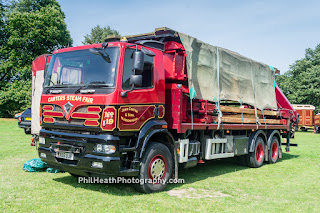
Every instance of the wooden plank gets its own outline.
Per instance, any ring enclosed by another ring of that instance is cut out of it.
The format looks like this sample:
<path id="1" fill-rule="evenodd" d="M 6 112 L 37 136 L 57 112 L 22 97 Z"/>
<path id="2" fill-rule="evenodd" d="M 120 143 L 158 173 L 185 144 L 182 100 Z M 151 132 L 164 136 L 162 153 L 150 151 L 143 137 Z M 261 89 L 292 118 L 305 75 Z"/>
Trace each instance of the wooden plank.
<path id="1" fill-rule="evenodd" d="M 220 110 L 223 112 L 237 113 L 241 113 L 242 110 L 242 113 L 247 114 L 255 114 L 255 110 L 254 109 L 242 108 L 242 109 L 238 107 L 221 106 L 220 105 Z M 275 111 L 264 110 L 264 115 L 277 116 L 279 116 L 279 112 Z M 257 110 L 257 114 L 260 115 L 262 115 L 262 112 L 259 110 Z"/>
<path id="2" fill-rule="evenodd" d="M 241 114 L 223 114 L 223 117 L 242 118 Z M 256 119 L 255 115 L 253 114 L 243 114 L 243 118 L 247 118 Z M 262 116 L 259 116 L 259 118 L 262 118 Z"/>
<path id="3" fill-rule="evenodd" d="M 222 118 L 222 122 L 227 123 L 242 123 L 242 118 L 238 118 L 232 117 L 223 116 Z M 281 121 L 282 120 L 272 119 L 265 119 L 266 124 L 282 124 Z M 243 121 L 243 123 L 256 123 L 256 119 L 254 118 L 255 119 L 249 118 L 244 118 Z M 261 124 L 265 124 L 264 121 L 264 119 L 259 119 L 259 121 Z"/>

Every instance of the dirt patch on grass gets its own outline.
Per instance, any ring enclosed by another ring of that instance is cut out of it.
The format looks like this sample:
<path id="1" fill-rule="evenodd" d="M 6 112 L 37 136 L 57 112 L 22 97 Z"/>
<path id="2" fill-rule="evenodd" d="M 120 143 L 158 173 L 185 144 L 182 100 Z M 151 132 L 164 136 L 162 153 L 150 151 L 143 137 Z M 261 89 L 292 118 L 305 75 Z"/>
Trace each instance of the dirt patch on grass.
<path id="1" fill-rule="evenodd" d="M 203 189 L 187 188 L 189 189 L 179 189 L 167 191 L 170 196 L 172 196 L 180 198 L 199 198 L 197 199 L 204 198 L 212 198 L 225 197 L 229 197 L 232 195 L 225 194 L 219 191 L 218 191 Z"/>

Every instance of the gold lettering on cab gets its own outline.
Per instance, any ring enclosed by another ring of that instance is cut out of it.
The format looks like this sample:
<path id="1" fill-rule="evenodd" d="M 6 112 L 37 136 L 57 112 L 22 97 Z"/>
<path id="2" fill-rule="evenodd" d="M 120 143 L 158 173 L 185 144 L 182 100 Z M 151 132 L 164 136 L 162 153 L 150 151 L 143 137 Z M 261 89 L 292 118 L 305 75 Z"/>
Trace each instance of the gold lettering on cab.
<path id="1" fill-rule="evenodd" d="M 61 95 L 59 96 L 53 96 L 48 98 L 48 102 L 65 101 L 65 100 L 68 101 L 74 101 L 86 103 L 93 103 L 93 98 L 84 96 L 70 95 Z"/>
<path id="2" fill-rule="evenodd" d="M 106 125 L 112 125 L 114 122 L 114 115 L 115 113 L 111 111 L 110 113 L 110 111 L 106 111 L 104 114 Z"/>
<path id="3" fill-rule="evenodd" d="M 116 128 L 116 116 L 117 116 L 115 107 L 106 107 L 103 112 L 101 127 L 103 130 L 107 131 L 111 131 Z"/>
<path id="4" fill-rule="evenodd" d="M 138 116 L 137 116 L 139 112 L 137 109 L 130 107 L 125 107 L 120 109 L 120 117 L 121 121 L 123 121 L 125 123 L 132 123 L 137 121 L 138 120 Z"/>

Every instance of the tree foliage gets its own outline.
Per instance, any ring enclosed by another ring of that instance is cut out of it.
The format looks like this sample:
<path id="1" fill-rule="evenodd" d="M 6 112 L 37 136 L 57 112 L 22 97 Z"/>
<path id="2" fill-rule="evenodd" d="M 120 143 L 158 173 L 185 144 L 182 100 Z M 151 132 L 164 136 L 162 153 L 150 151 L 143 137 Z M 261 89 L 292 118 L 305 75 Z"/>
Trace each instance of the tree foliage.
<path id="1" fill-rule="evenodd" d="M 310 48 L 306 49 L 305 56 L 303 59 L 298 60 L 290 66 L 290 70 L 284 74 L 277 77 L 277 81 L 280 87 L 286 95 L 291 103 L 300 104 L 310 104 L 316 106 L 317 109 L 320 109 L 320 44 L 313 49 Z"/>
<path id="2" fill-rule="evenodd" d="M 56 49 L 72 45 L 72 39 L 64 21 L 65 16 L 59 4 L 56 0 L 19 0 L 21 1 L 10 2 L 3 6 L 2 21 L 0 27 L 3 41 L 0 44 L 0 116 L 10 116 L 17 111 L 23 110 L 31 104 L 30 100 L 31 92 L 31 72 L 32 62 L 36 57 L 45 53 L 50 53 Z M 9 98 L 8 94 L 16 94 L 15 99 Z"/>
<path id="3" fill-rule="evenodd" d="M 119 32 L 115 30 L 110 28 L 110 26 L 105 27 L 101 28 L 98 24 L 97 26 L 91 29 L 91 33 L 84 36 L 84 41 L 82 42 L 84 45 L 89 44 L 102 43 L 108 37 L 106 36 L 113 35 L 120 36 Z"/>

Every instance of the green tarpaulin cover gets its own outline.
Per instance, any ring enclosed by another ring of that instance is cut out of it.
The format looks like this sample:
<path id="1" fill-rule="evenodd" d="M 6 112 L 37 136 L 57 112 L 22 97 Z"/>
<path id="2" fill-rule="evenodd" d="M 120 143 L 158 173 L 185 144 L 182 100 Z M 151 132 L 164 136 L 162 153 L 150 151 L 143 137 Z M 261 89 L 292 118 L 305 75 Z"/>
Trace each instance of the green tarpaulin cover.
<path id="1" fill-rule="evenodd" d="M 180 33 L 178 34 L 186 51 L 187 57 L 186 64 L 187 62 L 188 78 L 189 87 L 195 94 L 195 98 L 211 101 L 228 100 L 249 104 L 263 110 L 264 109 L 277 109 L 274 84 L 275 79 L 274 70 L 267 65 L 264 64 L 245 57 L 232 51 L 205 43 L 191 36 Z"/>

